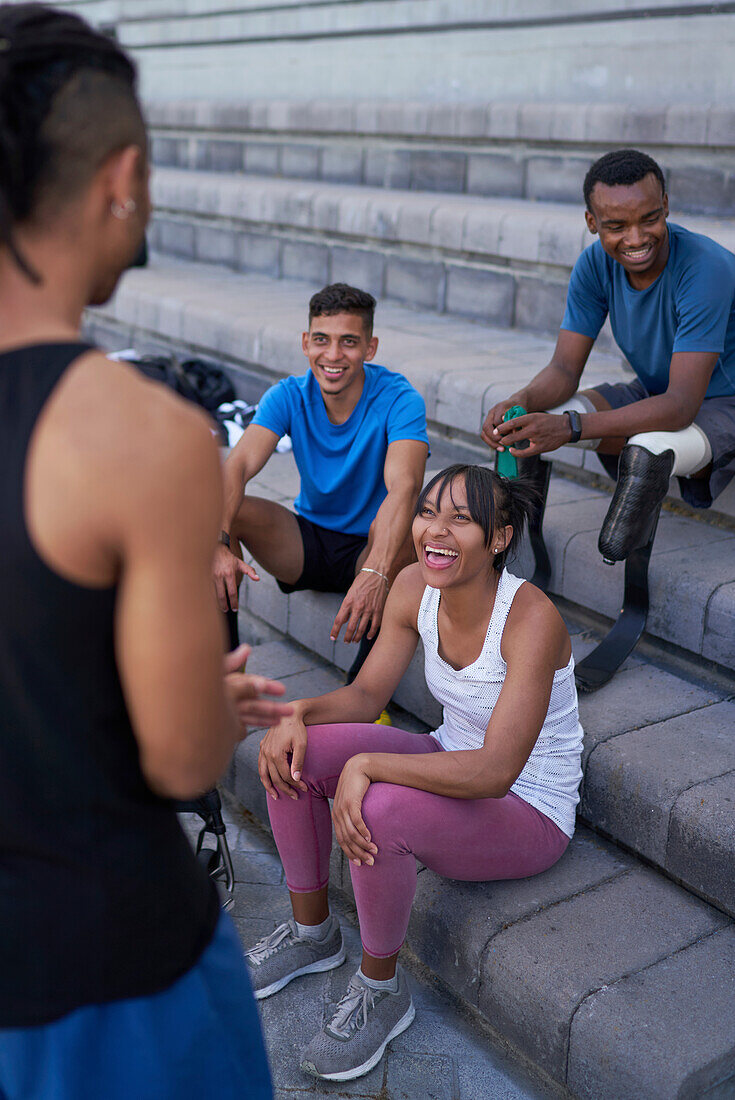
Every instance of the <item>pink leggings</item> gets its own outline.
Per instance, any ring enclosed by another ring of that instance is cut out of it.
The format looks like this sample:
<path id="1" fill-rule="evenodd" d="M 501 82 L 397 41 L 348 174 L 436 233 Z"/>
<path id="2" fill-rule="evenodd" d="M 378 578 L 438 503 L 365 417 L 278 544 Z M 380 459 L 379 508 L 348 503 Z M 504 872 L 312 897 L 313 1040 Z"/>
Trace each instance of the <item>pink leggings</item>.
<path id="1" fill-rule="evenodd" d="M 361 812 L 378 850 L 374 865 L 350 866 L 364 949 L 374 957 L 388 957 L 399 951 L 406 934 L 416 886 L 416 859 L 446 878 L 480 881 L 528 877 L 546 870 L 562 856 L 570 839 L 546 816 L 511 792 L 501 799 L 462 800 L 389 783 L 373 783 L 366 793 Z M 308 788 L 296 801 L 286 796 L 268 800 L 269 815 L 290 892 L 312 892 L 327 885 L 332 838 L 331 819 L 328 798 L 334 797 L 339 777 L 347 759 L 362 751 L 413 754 L 443 751 L 436 738 L 375 724 L 335 724 L 310 727 L 302 777 Z"/>

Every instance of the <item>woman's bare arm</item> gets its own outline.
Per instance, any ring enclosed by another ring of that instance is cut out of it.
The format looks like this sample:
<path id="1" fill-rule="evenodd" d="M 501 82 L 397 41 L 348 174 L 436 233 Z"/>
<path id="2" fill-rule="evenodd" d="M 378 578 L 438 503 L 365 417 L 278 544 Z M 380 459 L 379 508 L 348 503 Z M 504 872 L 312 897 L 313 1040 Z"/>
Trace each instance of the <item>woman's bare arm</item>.
<path id="1" fill-rule="evenodd" d="M 461 750 L 423 755 L 362 754 L 350 764 L 363 770 L 372 782 L 381 781 L 404 785 L 451 797 L 467 799 L 504 796 L 520 774 L 536 742 L 548 709 L 555 670 L 567 664 L 571 653 L 569 637 L 561 617 L 548 599 L 530 585 L 524 585 L 516 594 L 503 636 L 502 651 L 507 667 L 506 679 L 488 725 L 483 746 L 474 750 Z"/>
<path id="2" fill-rule="evenodd" d="M 418 566 L 412 565 L 403 570 L 396 579 L 388 598 L 380 634 L 364 665 L 353 683 L 321 696 L 299 700 L 293 703 L 293 714 L 269 730 L 263 739 L 259 757 L 259 773 L 266 791 L 276 799 L 280 793 L 297 797 L 297 791 L 305 788 L 300 778 L 307 741 L 306 726 L 320 724 L 374 721 L 389 700 L 407 668 L 415 651 L 418 639 L 416 620 L 423 587 Z"/>

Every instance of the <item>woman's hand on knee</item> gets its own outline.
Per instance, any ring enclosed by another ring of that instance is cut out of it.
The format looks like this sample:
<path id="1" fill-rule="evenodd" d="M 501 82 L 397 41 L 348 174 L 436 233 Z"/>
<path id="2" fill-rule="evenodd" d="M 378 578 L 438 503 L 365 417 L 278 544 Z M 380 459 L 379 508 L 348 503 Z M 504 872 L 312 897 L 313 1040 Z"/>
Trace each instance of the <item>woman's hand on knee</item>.
<path id="1" fill-rule="evenodd" d="M 364 769 L 364 762 L 359 755 L 349 759 L 342 771 L 335 794 L 332 815 L 337 840 L 345 855 L 356 865 L 367 864 L 372 866 L 378 847 L 372 842 L 371 835 L 363 819 L 361 811 L 362 803 L 371 781 Z"/>
<path id="2" fill-rule="evenodd" d="M 307 786 L 300 777 L 307 745 L 307 728 L 297 712 L 285 718 L 276 726 L 270 728 L 261 741 L 258 762 L 259 776 L 268 795 L 275 799 L 279 798 L 279 792 L 293 799 L 298 799 L 298 791 L 307 791 Z"/>

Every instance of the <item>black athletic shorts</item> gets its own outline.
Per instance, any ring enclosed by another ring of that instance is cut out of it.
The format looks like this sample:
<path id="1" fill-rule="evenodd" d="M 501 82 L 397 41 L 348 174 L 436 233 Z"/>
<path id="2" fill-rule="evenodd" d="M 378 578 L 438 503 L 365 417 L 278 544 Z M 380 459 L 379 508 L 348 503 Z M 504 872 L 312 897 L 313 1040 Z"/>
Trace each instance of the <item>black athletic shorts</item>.
<path id="1" fill-rule="evenodd" d="M 355 579 L 357 560 L 367 544 L 367 536 L 347 534 L 322 527 L 295 513 L 301 534 L 304 548 L 304 568 L 298 580 L 293 585 L 277 581 L 279 587 L 285 594 L 304 589 L 328 592 L 346 593 Z"/>

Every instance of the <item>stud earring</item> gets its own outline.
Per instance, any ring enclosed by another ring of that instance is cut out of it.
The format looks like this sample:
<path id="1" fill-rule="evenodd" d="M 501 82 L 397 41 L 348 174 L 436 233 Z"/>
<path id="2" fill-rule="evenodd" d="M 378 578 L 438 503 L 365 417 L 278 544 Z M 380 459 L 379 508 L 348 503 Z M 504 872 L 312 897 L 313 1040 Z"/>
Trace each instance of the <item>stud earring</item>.
<path id="1" fill-rule="evenodd" d="M 122 206 L 113 201 L 111 204 L 111 213 L 119 220 L 125 220 L 137 209 L 135 201 L 131 198 L 128 198 Z"/>

